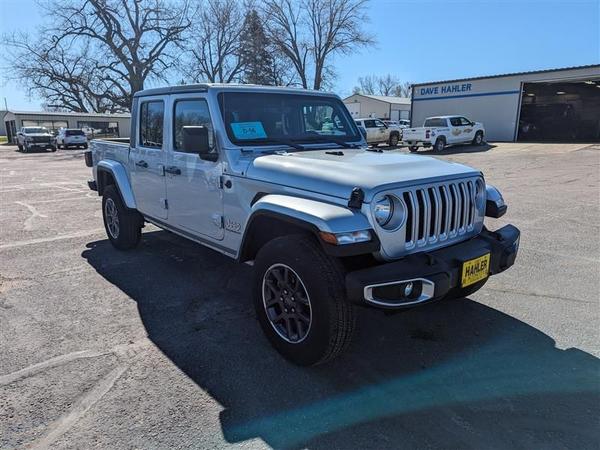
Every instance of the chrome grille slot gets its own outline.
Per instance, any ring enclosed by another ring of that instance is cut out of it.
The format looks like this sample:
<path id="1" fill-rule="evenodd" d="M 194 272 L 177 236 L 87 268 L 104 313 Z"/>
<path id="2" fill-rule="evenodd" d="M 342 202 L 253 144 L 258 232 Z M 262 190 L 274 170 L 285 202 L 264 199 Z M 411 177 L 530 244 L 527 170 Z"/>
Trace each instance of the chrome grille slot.
<path id="1" fill-rule="evenodd" d="M 479 211 L 476 202 L 477 179 L 472 179 L 440 183 L 419 187 L 409 188 L 396 194 L 404 202 L 406 209 L 406 220 L 402 229 L 404 233 L 404 251 L 411 250 L 415 251 L 430 247 L 440 246 L 443 242 L 463 239 L 479 225 L 483 223 L 483 210 Z"/>

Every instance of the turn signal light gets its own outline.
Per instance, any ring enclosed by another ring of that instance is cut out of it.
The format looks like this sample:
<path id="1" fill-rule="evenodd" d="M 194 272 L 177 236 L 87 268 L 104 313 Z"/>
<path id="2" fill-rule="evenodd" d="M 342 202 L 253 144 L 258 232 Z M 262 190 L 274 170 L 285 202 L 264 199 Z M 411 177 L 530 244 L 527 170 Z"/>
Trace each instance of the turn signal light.
<path id="1" fill-rule="evenodd" d="M 371 232 L 368 230 L 357 231 L 344 233 L 339 233 L 319 232 L 321 239 L 325 242 L 329 244 L 336 245 L 345 245 L 358 243 L 363 242 L 367 242 L 371 240 Z"/>

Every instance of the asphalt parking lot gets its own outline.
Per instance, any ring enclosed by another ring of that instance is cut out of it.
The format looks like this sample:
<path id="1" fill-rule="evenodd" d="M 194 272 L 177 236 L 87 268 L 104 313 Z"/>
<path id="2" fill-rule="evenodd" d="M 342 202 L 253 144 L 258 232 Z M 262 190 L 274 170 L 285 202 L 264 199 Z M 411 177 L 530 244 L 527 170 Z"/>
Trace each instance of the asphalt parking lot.
<path id="1" fill-rule="evenodd" d="M 304 370 L 282 360 L 262 335 L 253 313 L 248 288 L 251 268 L 156 228 L 146 227 L 139 249 L 124 253 L 112 249 L 103 231 L 99 198 L 85 185 L 91 171 L 84 165 L 81 151 L 21 154 L 12 146 L 0 145 L 0 447 L 61 448 L 262 448 L 359 449 L 367 448 L 464 449 L 591 449 L 600 446 L 600 266 L 600 144 L 511 144 L 449 148 L 436 157 L 467 163 L 484 171 L 488 181 L 501 189 L 510 207 L 505 218 L 488 222 L 492 229 L 510 221 L 522 230 L 520 255 L 514 268 L 495 277 L 472 298 L 434 304 L 391 316 L 365 309 L 359 317 L 354 343 L 346 354 L 329 365 Z"/>

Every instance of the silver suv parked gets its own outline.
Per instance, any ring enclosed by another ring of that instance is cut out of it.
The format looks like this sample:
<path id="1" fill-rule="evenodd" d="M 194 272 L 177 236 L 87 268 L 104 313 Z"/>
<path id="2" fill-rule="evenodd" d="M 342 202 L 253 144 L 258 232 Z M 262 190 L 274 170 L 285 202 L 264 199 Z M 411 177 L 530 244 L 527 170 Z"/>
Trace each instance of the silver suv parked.
<path id="1" fill-rule="evenodd" d="M 79 129 L 71 129 L 64 128 L 60 129 L 56 138 L 57 146 L 60 148 L 68 149 L 70 147 L 82 148 L 87 149 L 88 147 L 88 141 L 86 136 L 83 130 Z"/>
<path id="2" fill-rule="evenodd" d="M 519 230 L 510 224 L 492 232 L 484 228 L 484 216 L 500 217 L 507 210 L 499 191 L 486 184 L 482 172 L 466 166 L 418 155 L 383 153 L 369 148 L 341 100 L 336 95 L 288 88 L 204 84 L 145 90 L 134 95 L 131 140 L 127 143 L 93 140 L 85 162 L 94 169 L 90 187 L 102 196 L 102 210 L 107 236 L 118 250 L 136 248 L 146 221 L 242 262 L 252 262 L 255 276 L 251 289 L 257 317 L 268 339 L 281 354 L 297 364 L 312 365 L 331 360 L 349 344 L 360 307 L 397 310 L 447 298 L 467 296 L 484 286 L 489 276 L 502 272 L 514 264 L 519 244 Z"/>

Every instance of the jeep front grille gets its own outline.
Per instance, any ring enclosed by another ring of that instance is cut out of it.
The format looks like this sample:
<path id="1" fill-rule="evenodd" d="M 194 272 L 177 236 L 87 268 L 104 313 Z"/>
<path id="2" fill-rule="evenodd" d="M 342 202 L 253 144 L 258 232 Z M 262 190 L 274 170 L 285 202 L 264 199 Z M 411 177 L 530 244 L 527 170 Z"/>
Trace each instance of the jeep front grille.
<path id="1" fill-rule="evenodd" d="M 36 143 L 47 143 L 51 142 L 51 141 L 50 137 L 44 136 L 32 136 L 33 142 Z"/>
<path id="2" fill-rule="evenodd" d="M 475 225 L 478 215 L 476 200 L 477 183 L 480 183 L 480 189 L 484 188 L 481 180 L 473 179 L 437 184 L 424 187 L 420 186 L 404 191 L 402 195 L 406 209 L 405 236 L 405 249 L 409 250 L 462 236 L 474 230 Z"/>

